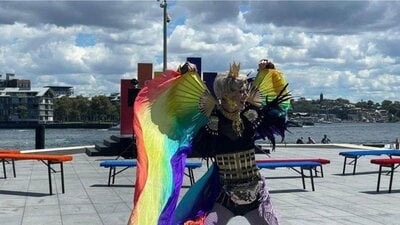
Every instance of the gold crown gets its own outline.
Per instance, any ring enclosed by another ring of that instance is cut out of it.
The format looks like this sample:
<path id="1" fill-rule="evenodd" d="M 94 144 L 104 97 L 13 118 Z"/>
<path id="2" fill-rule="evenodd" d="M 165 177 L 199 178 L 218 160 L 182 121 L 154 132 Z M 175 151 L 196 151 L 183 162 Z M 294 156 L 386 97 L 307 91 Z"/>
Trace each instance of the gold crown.
<path id="1" fill-rule="evenodd" d="M 240 63 L 238 64 L 237 65 L 234 61 L 233 64 L 230 64 L 230 69 L 228 75 L 228 76 L 232 77 L 236 79 L 239 75 L 240 67 Z"/>

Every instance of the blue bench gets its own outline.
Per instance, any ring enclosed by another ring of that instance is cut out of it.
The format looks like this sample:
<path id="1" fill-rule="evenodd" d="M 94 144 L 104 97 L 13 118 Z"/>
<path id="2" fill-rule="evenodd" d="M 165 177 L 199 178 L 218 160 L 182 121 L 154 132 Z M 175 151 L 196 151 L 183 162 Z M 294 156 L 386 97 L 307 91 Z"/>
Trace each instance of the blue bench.
<path id="1" fill-rule="evenodd" d="M 324 177 L 322 165 L 329 164 L 330 162 L 330 160 L 321 158 L 279 158 L 275 158 L 273 159 L 268 159 L 260 160 L 256 160 L 256 163 L 260 163 L 269 162 L 269 163 L 274 162 L 304 162 L 306 161 L 317 162 L 321 164 L 320 169 L 320 171 L 314 169 L 316 178 L 318 176 L 318 172 L 320 172 L 322 178 L 323 177 Z"/>
<path id="2" fill-rule="evenodd" d="M 108 186 L 115 183 L 115 177 L 120 173 L 131 167 L 136 167 L 138 163 L 134 160 L 107 160 L 100 163 L 101 168 L 102 167 L 109 168 L 108 185 Z M 199 162 L 186 162 L 185 165 L 189 172 L 184 174 L 189 177 L 191 185 L 195 182 L 195 178 L 194 176 L 193 169 L 200 168 L 203 164 Z M 117 171 L 117 167 L 123 167 L 123 168 Z"/>
<path id="3" fill-rule="evenodd" d="M 321 167 L 321 163 L 317 162 L 307 161 L 292 161 L 288 162 L 260 162 L 255 164 L 261 169 L 265 168 L 269 169 L 284 168 L 290 168 L 301 174 L 302 179 L 303 189 L 306 189 L 305 182 L 305 178 L 304 169 L 305 169 L 309 170 L 310 174 L 311 183 L 312 187 L 312 191 L 315 191 L 313 173 L 312 171 L 316 169 L 317 167 Z M 300 171 L 296 170 L 295 168 L 296 168 L 300 167 Z"/>
<path id="4" fill-rule="evenodd" d="M 365 156 L 375 156 L 386 155 L 390 158 L 393 156 L 400 156 L 400 150 L 364 150 L 362 151 L 348 151 L 340 152 L 339 155 L 344 156 L 344 161 L 342 174 L 344 175 L 345 173 L 346 165 L 353 165 L 353 175 L 355 175 L 357 163 L 357 161 L 360 157 Z M 353 159 L 352 161 L 347 164 L 347 158 Z"/>

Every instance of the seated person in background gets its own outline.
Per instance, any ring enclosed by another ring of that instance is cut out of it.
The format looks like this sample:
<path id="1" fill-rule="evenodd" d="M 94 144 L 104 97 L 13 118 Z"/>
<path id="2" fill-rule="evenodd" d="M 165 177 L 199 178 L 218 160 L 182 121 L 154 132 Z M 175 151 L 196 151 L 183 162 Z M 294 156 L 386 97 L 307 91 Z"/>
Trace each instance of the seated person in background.
<path id="1" fill-rule="evenodd" d="M 322 140 L 321 139 L 321 143 L 326 144 L 332 143 L 331 142 L 331 141 L 327 136 L 325 133 L 324 136 Z"/>
<path id="2" fill-rule="evenodd" d="M 315 141 L 310 137 L 308 137 L 307 145 L 308 144 L 315 144 Z"/>
<path id="3" fill-rule="evenodd" d="M 296 144 L 304 144 L 304 142 L 303 137 L 299 137 L 301 138 L 297 139 Z"/>

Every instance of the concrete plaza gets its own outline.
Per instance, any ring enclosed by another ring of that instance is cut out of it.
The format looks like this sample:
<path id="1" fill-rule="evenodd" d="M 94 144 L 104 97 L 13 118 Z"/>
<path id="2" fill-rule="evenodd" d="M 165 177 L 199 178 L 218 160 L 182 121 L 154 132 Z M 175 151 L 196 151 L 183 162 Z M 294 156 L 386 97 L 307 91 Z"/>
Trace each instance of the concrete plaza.
<path id="1" fill-rule="evenodd" d="M 400 225 L 400 179 L 398 173 L 394 174 L 393 189 L 391 194 L 387 193 L 389 181 L 389 176 L 384 175 L 381 181 L 381 192 L 376 192 L 378 166 L 370 163 L 370 159 L 379 157 L 362 157 L 358 162 L 356 175 L 342 175 L 343 159 L 338 153 L 349 149 L 345 146 L 322 146 L 300 145 L 288 147 L 279 147 L 270 156 L 274 158 L 323 158 L 331 160 L 330 164 L 324 166 L 324 177 L 314 178 L 316 191 L 311 190 L 310 179 L 306 179 L 306 189 L 302 189 L 302 184 L 299 174 L 292 170 L 285 168 L 280 168 L 273 170 L 262 169 L 262 173 L 267 179 L 274 206 L 279 216 L 282 225 Z M 125 225 L 131 212 L 136 169 L 130 168 L 117 176 L 114 186 L 107 187 L 108 170 L 99 166 L 101 160 L 110 159 L 114 157 L 88 157 L 85 153 L 74 154 L 73 162 L 64 163 L 66 193 L 62 195 L 59 173 L 53 174 L 53 187 L 54 195 L 49 195 L 47 168 L 42 162 L 30 160 L 16 161 L 16 179 L 12 175 L 12 165 L 7 165 L 8 178 L 4 180 L 0 169 L 0 224 L 9 225 Z M 248 225 L 244 217 L 235 217 L 230 221 L 229 225 Z M 197 179 L 207 170 L 204 162 L 202 168 L 193 171 Z M 257 159 L 267 159 L 266 155 L 257 155 Z M 185 186 L 189 186 L 189 179 L 185 177 Z M 188 188 L 183 188 L 181 194 L 185 193 Z M 351 166 L 346 169 L 351 173 Z"/>

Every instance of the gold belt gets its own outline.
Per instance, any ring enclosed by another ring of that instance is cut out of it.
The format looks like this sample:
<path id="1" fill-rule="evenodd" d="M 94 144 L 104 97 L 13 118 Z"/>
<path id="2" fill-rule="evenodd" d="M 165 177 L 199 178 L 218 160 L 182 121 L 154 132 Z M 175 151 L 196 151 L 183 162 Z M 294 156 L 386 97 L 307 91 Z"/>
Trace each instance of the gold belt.
<path id="1" fill-rule="evenodd" d="M 216 162 L 218 166 L 219 170 L 219 174 L 221 179 L 228 182 L 235 180 L 242 180 L 251 179 L 259 176 L 259 170 L 256 166 L 255 159 L 255 153 L 254 149 L 250 149 L 245 151 L 225 154 L 220 154 L 216 155 Z"/>

